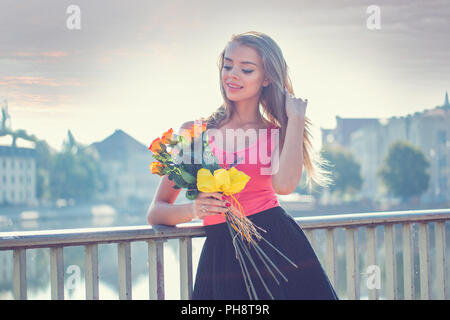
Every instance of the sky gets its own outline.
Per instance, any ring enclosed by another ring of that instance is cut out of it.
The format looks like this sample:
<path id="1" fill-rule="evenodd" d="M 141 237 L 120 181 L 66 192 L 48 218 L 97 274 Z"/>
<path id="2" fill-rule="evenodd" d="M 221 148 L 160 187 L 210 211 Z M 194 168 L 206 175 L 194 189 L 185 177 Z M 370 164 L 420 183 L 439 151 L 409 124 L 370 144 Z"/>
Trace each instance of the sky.
<path id="1" fill-rule="evenodd" d="M 448 0 L 367 0 L 225 1 L 138 0 L 130 1 L 43 0 L 37 1 L 0 0 L 0 105 L 7 98 L 12 130 L 24 129 L 59 150 L 69 128 L 78 142 L 88 144 L 105 139 L 117 129 L 121 129 L 146 145 L 168 128 L 178 128 L 183 122 L 207 116 L 222 104 L 219 83 L 218 56 L 233 35 L 252 30 L 266 33 L 278 43 L 287 62 L 296 96 L 308 99 L 307 115 L 313 123 L 313 144 L 319 148 L 321 144 L 320 128 L 334 129 L 337 116 L 347 118 L 386 118 L 420 112 L 443 104 L 445 92 L 450 90 L 450 8 Z M 70 9 L 75 4 L 79 10 L 79 25 L 73 28 L 77 12 Z"/>

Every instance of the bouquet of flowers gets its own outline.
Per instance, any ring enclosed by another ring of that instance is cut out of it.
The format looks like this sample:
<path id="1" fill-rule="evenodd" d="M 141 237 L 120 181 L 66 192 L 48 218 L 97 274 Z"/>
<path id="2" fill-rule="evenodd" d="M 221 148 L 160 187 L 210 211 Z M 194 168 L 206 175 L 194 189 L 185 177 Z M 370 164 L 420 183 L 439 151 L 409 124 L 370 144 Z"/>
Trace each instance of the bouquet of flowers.
<path id="1" fill-rule="evenodd" d="M 186 188 L 186 197 L 194 201 L 200 192 L 218 192 L 231 197 L 233 208 L 223 213 L 235 248 L 236 257 L 239 262 L 249 297 L 253 299 L 258 299 L 245 257 L 250 261 L 269 296 L 273 298 L 250 253 L 249 249 L 253 247 L 256 253 L 275 280 L 279 284 L 277 273 L 284 281 L 288 280 L 258 244 L 260 240 L 264 242 L 293 265 L 297 267 L 293 262 L 263 237 L 259 231 L 266 232 L 263 229 L 253 224 L 245 215 L 242 207 L 233 195 L 243 190 L 250 179 L 245 173 L 235 168 L 235 163 L 228 169 L 222 168 L 210 149 L 206 133 L 206 123 L 194 123 L 190 129 L 185 130 L 179 135 L 174 134 L 171 128 L 152 141 L 148 149 L 152 151 L 154 160 L 150 165 L 151 172 L 162 176 L 167 175 L 169 180 L 173 181 L 175 189 Z"/>

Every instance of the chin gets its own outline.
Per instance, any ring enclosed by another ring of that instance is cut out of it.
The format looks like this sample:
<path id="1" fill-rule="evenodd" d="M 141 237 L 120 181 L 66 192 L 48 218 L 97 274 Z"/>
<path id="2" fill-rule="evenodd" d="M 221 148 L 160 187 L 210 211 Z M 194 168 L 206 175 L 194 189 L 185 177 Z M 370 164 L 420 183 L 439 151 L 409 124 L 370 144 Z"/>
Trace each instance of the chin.
<path id="1" fill-rule="evenodd" d="M 227 92 L 226 94 L 228 99 L 232 101 L 238 101 L 245 100 L 251 97 L 251 95 L 248 95 L 245 91 L 244 93 L 240 92 L 237 94 L 229 93 Z"/>
<path id="2" fill-rule="evenodd" d="M 237 101 L 243 100 L 240 98 L 227 96 L 228 100 L 236 102 Z"/>
<path id="3" fill-rule="evenodd" d="M 228 100 L 235 102 L 242 101 L 246 100 L 248 98 L 244 97 L 228 97 Z"/>

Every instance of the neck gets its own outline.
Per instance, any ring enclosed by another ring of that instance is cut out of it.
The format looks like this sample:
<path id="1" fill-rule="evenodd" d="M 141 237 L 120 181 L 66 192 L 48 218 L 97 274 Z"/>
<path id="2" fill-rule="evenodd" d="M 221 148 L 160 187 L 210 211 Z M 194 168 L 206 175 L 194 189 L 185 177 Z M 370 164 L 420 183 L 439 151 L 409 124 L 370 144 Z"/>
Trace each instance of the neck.
<path id="1" fill-rule="evenodd" d="M 241 124 L 246 123 L 254 123 L 262 121 L 262 116 L 259 110 L 259 97 L 256 97 L 256 99 L 250 99 L 239 101 L 234 102 L 234 112 L 231 118 L 231 120 Z"/>

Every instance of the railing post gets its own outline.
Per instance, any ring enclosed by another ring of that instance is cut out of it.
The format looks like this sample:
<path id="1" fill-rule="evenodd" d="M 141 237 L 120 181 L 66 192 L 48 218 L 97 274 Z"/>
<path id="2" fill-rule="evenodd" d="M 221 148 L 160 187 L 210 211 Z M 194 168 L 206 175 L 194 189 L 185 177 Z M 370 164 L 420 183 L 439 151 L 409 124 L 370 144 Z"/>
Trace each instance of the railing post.
<path id="1" fill-rule="evenodd" d="M 436 259 L 436 272 L 437 294 L 437 299 L 443 300 L 448 299 L 448 294 L 446 274 L 446 242 L 445 225 L 445 221 L 441 222 L 435 222 L 435 237 Z"/>
<path id="2" fill-rule="evenodd" d="M 119 287 L 119 300 L 132 300 L 132 290 L 131 267 L 131 249 L 130 242 L 119 242 L 118 245 L 118 265 Z"/>
<path id="3" fill-rule="evenodd" d="M 149 240 L 148 243 L 149 274 L 149 295 L 151 300 L 164 300 L 164 248 L 163 244 L 166 240 Z"/>
<path id="4" fill-rule="evenodd" d="M 192 240 L 189 236 L 185 238 L 179 238 L 180 268 L 180 298 L 183 300 L 190 300 L 192 296 L 193 284 L 193 279 L 192 256 Z"/>
<path id="5" fill-rule="evenodd" d="M 305 231 L 304 229 L 304 234 L 305 234 L 308 240 L 309 241 L 312 248 L 315 249 L 314 233 L 313 231 L 315 230 L 311 229 L 306 229 Z"/>
<path id="6" fill-rule="evenodd" d="M 392 300 L 397 299 L 396 274 L 396 260 L 395 245 L 395 241 L 394 224 L 388 224 L 384 226 L 385 255 L 386 271 L 386 291 L 387 299 Z"/>
<path id="7" fill-rule="evenodd" d="M 99 286 L 98 263 L 98 244 L 85 245 L 85 280 L 86 300 L 99 300 Z"/>
<path id="8" fill-rule="evenodd" d="M 403 272 L 404 294 L 404 300 L 415 300 L 414 272 L 414 255 L 412 233 L 412 223 L 405 223 L 402 227 L 402 237 L 403 247 L 402 251 L 403 257 Z"/>
<path id="9" fill-rule="evenodd" d="M 27 300 L 27 289 L 26 266 L 26 249 L 20 248 L 22 249 L 16 249 L 13 251 L 14 267 L 14 296 L 16 300 Z"/>
<path id="10" fill-rule="evenodd" d="M 372 265 L 377 266 L 376 259 L 376 253 L 377 249 L 376 244 L 376 227 L 372 226 L 368 226 L 367 228 L 366 226 L 366 246 L 367 260 L 367 264 L 368 266 Z M 371 300 L 378 300 L 379 298 L 378 288 L 368 288 L 368 298 Z"/>
<path id="11" fill-rule="evenodd" d="M 430 275 L 429 252 L 429 236 L 428 223 L 419 223 L 419 249 L 420 271 L 420 282 L 421 300 L 428 300 L 431 298 L 430 293 Z"/>
<path id="12" fill-rule="evenodd" d="M 335 228 L 330 228 L 326 229 L 326 265 L 328 276 L 333 287 L 337 286 L 336 285 L 336 257 L 335 234 Z"/>
<path id="13" fill-rule="evenodd" d="M 63 251 L 63 247 L 51 247 L 50 250 L 50 266 L 51 288 L 51 300 L 64 300 L 64 272 Z"/>
<path id="14" fill-rule="evenodd" d="M 357 228 L 346 228 L 346 263 L 347 269 L 347 292 L 349 300 L 359 300 L 360 296 L 360 292 L 359 288 L 360 284 L 359 279 L 360 276 L 359 271 L 359 260 L 357 247 L 356 243 L 357 232 Z"/>

